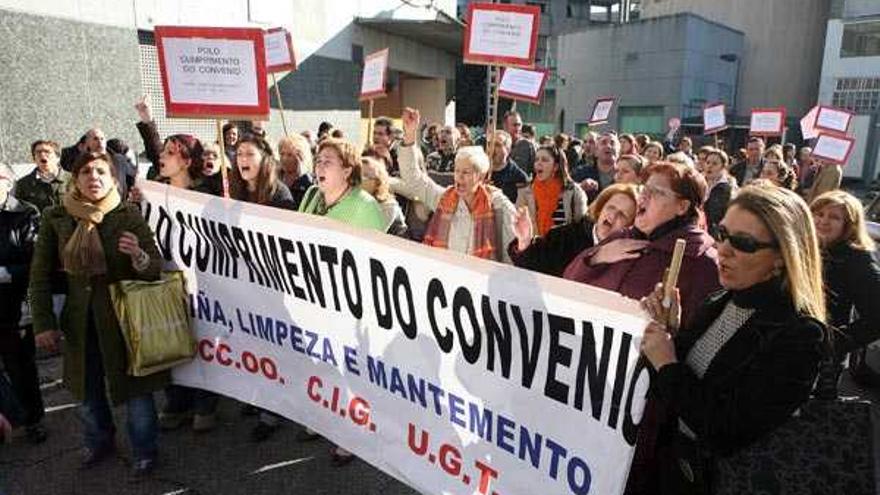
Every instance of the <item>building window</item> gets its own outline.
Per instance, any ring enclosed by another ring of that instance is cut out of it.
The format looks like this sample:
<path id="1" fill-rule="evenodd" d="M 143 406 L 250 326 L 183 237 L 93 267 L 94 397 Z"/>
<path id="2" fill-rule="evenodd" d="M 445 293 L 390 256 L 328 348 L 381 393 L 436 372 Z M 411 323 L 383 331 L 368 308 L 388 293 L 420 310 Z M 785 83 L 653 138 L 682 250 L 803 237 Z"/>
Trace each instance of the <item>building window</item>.
<path id="1" fill-rule="evenodd" d="M 868 114 L 877 111 L 880 106 L 880 78 L 839 78 L 832 98 L 832 105 L 849 110 L 857 114 Z"/>
<path id="2" fill-rule="evenodd" d="M 536 62 L 546 61 L 549 55 L 548 50 L 548 36 L 539 34 L 537 38 L 536 51 Z"/>
<path id="3" fill-rule="evenodd" d="M 874 56 L 880 56 L 880 22 L 863 22 L 844 26 L 840 55 L 842 58 Z"/>

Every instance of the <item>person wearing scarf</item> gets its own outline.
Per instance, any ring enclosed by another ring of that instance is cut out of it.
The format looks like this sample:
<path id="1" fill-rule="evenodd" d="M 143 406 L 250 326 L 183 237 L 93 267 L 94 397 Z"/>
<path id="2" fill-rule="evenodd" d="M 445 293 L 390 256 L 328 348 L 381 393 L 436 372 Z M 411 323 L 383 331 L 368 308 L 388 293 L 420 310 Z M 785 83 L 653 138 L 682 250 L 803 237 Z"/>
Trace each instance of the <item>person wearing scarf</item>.
<path id="1" fill-rule="evenodd" d="M 153 471 L 157 457 L 157 416 L 152 393 L 170 384 L 170 373 L 162 372 L 143 377 L 134 377 L 127 374 L 128 360 L 125 342 L 110 297 L 110 285 L 123 279 L 157 280 L 160 276 L 161 258 L 152 232 L 135 205 L 122 201 L 116 187 L 117 180 L 111 157 L 105 153 L 86 153 L 77 159 L 72 169 L 73 185 L 59 205 L 45 210 L 36 245 L 30 275 L 30 290 L 34 329 L 38 346 L 51 351 L 58 349 L 63 330 L 64 383 L 76 399 L 82 402 L 82 417 L 85 436 L 81 460 L 82 467 L 88 468 L 111 456 L 116 447 L 111 406 L 126 404 L 128 411 L 128 432 L 133 451 L 133 476 L 139 478 Z M 69 287 L 60 322 L 52 310 L 51 277 L 58 264 L 64 269 Z"/>
<path id="2" fill-rule="evenodd" d="M 403 111 L 404 141 L 399 154 L 401 182 L 395 191 L 411 199 L 422 201 L 433 213 L 423 240 L 424 244 L 492 260 L 510 263 L 510 258 L 505 247 L 515 238 L 512 222 L 516 211 L 514 206 L 501 190 L 485 184 L 490 168 L 488 155 L 480 148 L 474 146 L 460 147 L 456 154 L 453 185 L 444 188 L 432 180 L 425 171 L 422 154 L 415 145 L 420 117 L 419 110 L 407 108 Z"/>
<path id="3" fill-rule="evenodd" d="M 530 185 L 519 190 L 516 204 L 518 208 L 526 207 L 530 216 L 534 221 L 533 230 L 539 236 L 544 236 L 554 227 L 580 221 L 587 213 L 587 194 L 571 180 L 568 173 L 567 161 L 564 151 L 552 144 L 539 148 L 536 154 L 534 179 Z"/>

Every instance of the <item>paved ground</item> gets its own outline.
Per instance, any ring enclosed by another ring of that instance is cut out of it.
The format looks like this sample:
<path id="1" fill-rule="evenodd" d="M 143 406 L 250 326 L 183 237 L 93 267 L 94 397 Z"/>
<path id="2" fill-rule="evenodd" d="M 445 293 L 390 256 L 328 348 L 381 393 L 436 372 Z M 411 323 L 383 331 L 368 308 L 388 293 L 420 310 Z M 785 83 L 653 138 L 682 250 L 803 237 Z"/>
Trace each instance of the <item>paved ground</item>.
<path id="1" fill-rule="evenodd" d="M 120 456 L 85 472 L 77 470 L 80 439 L 80 427 L 71 396 L 56 382 L 60 376 L 60 357 L 40 361 L 45 398 L 49 411 L 45 423 L 51 436 L 44 445 L 32 446 L 19 439 L 0 447 L 0 495 L 87 494 L 141 495 L 216 494 L 355 494 L 411 495 L 416 492 L 359 460 L 339 469 L 330 465 L 330 444 L 323 440 L 306 443 L 297 442 L 295 437 L 300 427 L 289 423 L 267 441 L 257 444 L 249 440 L 249 433 L 256 421 L 256 417 L 240 417 L 240 404 L 230 400 L 221 400 L 220 411 L 221 425 L 209 434 L 195 434 L 190 429 L 166 433 L 160 437 L 161 464 L 153 479 L 134 485 L 128 482 L 126 435 L 117 435 L 123 446 Z M 124 425 L 124 413 L 117 411 L 117 425 Z"/>
<path id="2" fill-rule="evenodd" d="M 39 361 L 48 412 L 45 423 L 51 436 L 44 445 L 32 446 L 19 439 L 0 447 L 0 495 L 93 495 L 98 494 L 131 495 L 313 494 L 414 495 L 415 491 L 361 461 L 339 468 L 330 466 L 330 444 L 323 440 L 303 444 L 294 439 L 300 427 L 288 423 L 269 440 L 258 444 L 251 442 L 248 435 L 257 418 L 240 416 L 240 404 L 226 398 L 220 402 L 220 426 L 212 433 L 197 434 L 185 429 L 163 434 L 160 440 L 162 452 L 161 464 L 153 478 L 138 484 L 129 483 L 126 435 L 117 435 L 122 446 L 120 455 L 88 471 L 77 471 L 80 440 L 80 426 L 71 396 L 59 385 L 61 359 L 56 357 Z M 870 397 L 875 404 L 880 404 L 880 397 L 857 388 L 845 379 L 841 386 L 844 393 Z M 880 408 L 875 408 L 874 449 L 880 449 Z M 877 453 L 875 474 L 880 495 L 880 452 Z M 124 415 L 117 410 L 117 425 L 124 425 Z"/>

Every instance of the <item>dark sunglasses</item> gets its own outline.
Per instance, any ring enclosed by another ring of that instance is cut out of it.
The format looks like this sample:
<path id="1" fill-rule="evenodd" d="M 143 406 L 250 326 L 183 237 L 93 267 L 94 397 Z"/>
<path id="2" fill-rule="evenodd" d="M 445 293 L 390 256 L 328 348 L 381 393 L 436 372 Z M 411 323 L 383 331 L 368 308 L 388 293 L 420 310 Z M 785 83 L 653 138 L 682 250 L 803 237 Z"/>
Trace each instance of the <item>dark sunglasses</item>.
<path id="1" fill-rule="evenodd" d="M 719 244 L 727 240 L 735 250 L 751 254 L 757 252 L 758 250 L 777 247 L 777 242 L 768 243 L 759 241 L 747 235 L 736 235 L 730 234 L 726 227 L 719 225 L 714 237 Z"/>

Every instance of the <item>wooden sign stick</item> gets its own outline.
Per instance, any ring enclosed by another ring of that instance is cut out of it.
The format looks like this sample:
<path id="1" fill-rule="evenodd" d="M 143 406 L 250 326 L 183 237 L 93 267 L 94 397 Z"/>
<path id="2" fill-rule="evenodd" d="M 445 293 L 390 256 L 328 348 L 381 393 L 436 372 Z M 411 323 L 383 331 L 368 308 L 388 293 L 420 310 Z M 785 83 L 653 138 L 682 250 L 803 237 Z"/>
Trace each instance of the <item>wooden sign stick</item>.
<path id="1" fill-rule="evenodd" d="M 221 121 L 217 118 L 216 121 L 217 138 L 220 149 L 220 169 L 222 181 L 222 185 L 223 197 L 228 199 L 230 197 L 229 188 L 227 157 L 225 146 L 225 137 L 223 134 Z"/>
<path id="2" fill-rule="evenodd" d="M 670 310 L 673 302 L 683 259 L 686 243 L 684 239 L 679 238 L 676 241 L 671 262 L 669 267 L 666 272 L 663 283 L 663 306 L 666 312 L 665 319 L 669 328 L 678 328 L 671 320 L 672 314 Z"/>

